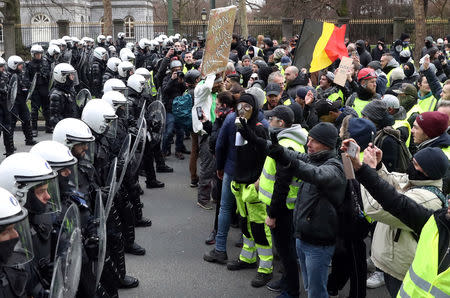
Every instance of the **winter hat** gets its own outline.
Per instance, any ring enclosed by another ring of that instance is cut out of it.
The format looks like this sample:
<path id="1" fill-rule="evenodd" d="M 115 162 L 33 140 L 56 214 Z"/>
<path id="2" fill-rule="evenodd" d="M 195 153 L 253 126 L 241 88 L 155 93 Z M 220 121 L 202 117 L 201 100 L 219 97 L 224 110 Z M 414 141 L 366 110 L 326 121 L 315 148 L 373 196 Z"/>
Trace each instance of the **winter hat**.
<path id="1" fill-rule="evenodd" d="M 427 136 L 431 139 L 441 135 L 447 130 L 448 124 L 448 115 L 437 111 L 430 112 L 426 112 L 419 114 L 416 118 L 417 123 Z"/>
<path id="2" fill-rule="evenodd" d="M 281 105 L 277 106 L 264 114 L 268 117 L 273 117 L 273 116 L 284 121 L 288 127 L 290 127 L 294 121 L 294 112 L 288 106 L 284 105 Z"/>
<path id="3" fill-rule="evenodd" d="M 437 180 L 443 178 L 449 166 L 448 159 L 441 149 L 436 147 L 427 147 L 415 153 L 414 158 L 416 161 L 424 171 L 429 178 L 433 180 Z"/>
<path id="4" fill-rule="evenodd" d="M 290 66 L 292 63 L 291 59 L 287 56 L 283 56 L 281 59 L 281 66 Z"/>
<path id="5" fill-rule="evenodd" d="M 387 113 L 387 108 L 385 102 L 384 102 L 380 100 L 373 100 L 366 105 L 361 112 L 362 115 L 368 118 L 373 122 L 376 123 L 380 123 L 385 117 Z"/>
<path id="6" fill-rule="evenodd" d="M 402 80 L 406 77 L 405 76 L 403 69 L 398 67 L 398 68 L 393 69 L 391 73 L 391 81 Z"/>
<path id="7" fill-rule="evenodd" d="M 244 102 L 250 104 L 254 109 L 257 105 L 256 100 L 253 95 L 252 95 L 248 93 L 243 93 L 238 100 L 237 103 Z"/>
<path id="8" fill-rule="evenodd" d="M 255 64 L 260 68 L 263 67 L 267 67 L 267 63 L 263 60 L 258 60 L 260 59 L 256 60 L 252 63 Z"/>
<path id="9" fill-rule="evenodd" d="M 243 55 L 242 57 L 242 61 L 246 60 L 246 59 L 251 61 L 251 57 L 248 55 Z"/>
<path id="10" fill-rule="evenodd" d="M 354 139 L 361 148 L 361 152 L 367 148 L 372 139 L 372 133 L 376 135 L 376 128 L 374 124 L 370 120 L 361 118 L 350 118 L 348 127 L 348 131 L 350 135 L 350 137 Z"/>
<path id="11" fill-rule="evenodd" d="M 264 92 L 261 88 L 255 87 L 249 87 L 245 92 L 252 95 L 255 99 L 257 103 L 258 108 L 260 109 L 263 107 L 265 99 L 266 99 Z"/>
<path id="12" fill-rule="evenodd" d="M 385 94 L 382 99 L 383 103 L 384 101 L 387 108 L 398 109 L 400 108 L 400 104 L 398 98 L 395 96 L 391 94 Z"/>
<path id="13" fill-rule="evenodd" d="M 296 102 L 294 102 L 287 106 L 293 111 L 294 115 L 294 124 L 301 124 L 303 128 L 304 127 L 307 125 L 304 122 L 303 111 L 302 107 Z"/>
<path id="14" fill-rule="evenodd" d="M 320 122 L 312 128 L 309 132 L 309 136 L 310 136 L 322 144 L 330 148 L 331 149 L 335 149 L 338 137 L 338 132 L 334 125 L 330 123 L 322 122 Z"/>
<path id="15" fill-rule="evenodd" d="M 285 55 L 285 51 L 283 49 L 279 48 L 275 50 L 274 55 L 274 59 L 279 60 Z"/>
<path id="16" fill-rule="evenodd" d="M 372 68 L 374 70 L 376 70 L 381 69 L 381 65 L 380 61 L 379 61 L 376 60 L 372 61 L 366 66 Z"/>
<path id="17" fill-rule="evenodd" d="M 316 97 L 316 91 L 313 87 L 307 86 L 301 86 L 301 87 L 297 89 L 297 93 L 296 95 L 302 99 L 304 99 L 306 95 L 310 90 L 314 93 L 314 97 Z"/>

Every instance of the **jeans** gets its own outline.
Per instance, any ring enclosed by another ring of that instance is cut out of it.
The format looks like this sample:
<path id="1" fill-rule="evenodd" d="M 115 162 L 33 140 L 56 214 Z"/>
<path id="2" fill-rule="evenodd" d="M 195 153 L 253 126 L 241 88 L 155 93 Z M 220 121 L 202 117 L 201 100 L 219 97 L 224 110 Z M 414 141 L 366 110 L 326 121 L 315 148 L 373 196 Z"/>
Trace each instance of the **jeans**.
<path id="1" fill-rule="evenodd" d="M 318 246 L 310 244 L 297 238 L 296 242 L 297 254 L 299 259 L 304 287 L 308 294 L 308 298 L 328 298 L 329 296 L 327 290 L 328 268 L 334 253 L 335 245 L 327 246 Z"/>
<path id="2" fill-rule="evenodd" d="M 162 147 L 164 153 L 170 152 L 171 145 L 170 143 L 173 138 L 174 134 L 176 134 L 175 149 L 176 152 L 181 152 L 184 148 L 184 144 L 183 142 L 185 133 L 183 129 L 179 128 L 175 123 L 175 119 L 173 114 L 171 113 L 166 113 L 166 124 Z"/>
<path id="3" fill-rule="evenodd" d="M 235 178 L 225 173 L 224 174 L 222 184 L 222 189 L 220 207 L 218 219 L 218 227 L 216 237 L 216 251 L 226 252 L 226 247 L 227 237 L 230 226 L 232 215 L 234 211 L 235 213 L 234 204 L 235 198 L 231 191 L 231 181 Z"/>
<path id="4" fill-rule="evenodd" d="M 281 279 L 283 284 L 285 285 L 283 289 L 290 295 L 295 297 L 299 297 L 299 275 L 297 263 L 297 257 L 295 244 L 295 240 L 293 236 L 293 211 L 286 208 L 276 219 L 276 225 L 272 232 L 273 242 L 280 257 L 282 263 L 284 267 L 284 271 Z"/>

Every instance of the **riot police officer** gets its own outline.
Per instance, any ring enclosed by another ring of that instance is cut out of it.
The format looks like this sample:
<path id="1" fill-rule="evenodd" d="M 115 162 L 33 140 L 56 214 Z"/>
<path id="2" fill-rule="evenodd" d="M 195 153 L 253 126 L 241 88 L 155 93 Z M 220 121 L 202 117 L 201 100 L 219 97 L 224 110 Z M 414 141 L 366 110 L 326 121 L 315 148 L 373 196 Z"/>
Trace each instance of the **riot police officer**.
<path id="1" fill-rule="evenodd" d="M 45 128 L 46 133 L 51 133 L 52 131 L 50 124 L 49 97 L 48 99 L 49 88 L 48 90 L 51 72 L 50 65 L 47 60 L 42 58 L 44 51 L 40 45 L 33 45 L 30 50 L 32 58 L 32 60 L 26 63 L 25 72 L 26 81 L 35 82 L 35 86 L 29 86 L 35 90 L 29 90 L 33 92 L 31 96 L 31 120 L 33 135 L 35 138 L 38 134 L 38 123 L 37 125 L 39 111 L 42 107 L 42 113 L 45 120 Z"/>
<path id="2" fill-rule="evenodd" d="M 119 65 L 121 61 L 119 58 L 115 57 L 110 57 L 112 58 L 109 58 L 106 65 L 106 69 L 103 75 L 102 82 L 102 86 L 104 85 L 107 80 L 118 77 L 118 65 Z"/>
<path id="3" fill-rule="evenodd" d="M 6 62 L 3 58 L 0 57 L 0 127 L 3 134 L 3 141 L 5 148 L 5 155 L 8 156 L 14 153 L 14 143 L 13 138 L 14 134 L 11 127 L 11 115 L 8 109 L 8 105 L 7 100 L 9 89 L 9 77 L 7 73 L 5 68 Z"/>
<path id="4" fill-rule="evenodd" d="M 91 67 L 91 72 L 90 70 L 91 78 L 90 83 L 91 89 L 90 87 L 91 92 L 95 97 L 100 98 L 102 94 L 101 92 L 102 88 L 102 83 L 103 75 L 105 71 L 106 67 L 106 63 L 108 59 L 108 53 L 106 49 L 102 47 L 96 47 L 93 52 L 93 61 Z"/>
<path id="5" fill-rule="evenodd" d="M 61 63 L 56 65 L 53 71 L 54 87 L 50 93 L 50 121 L 53 126 L 57 124 L 61 120 L 68 117 L 79 118 L 80 112 L 75 100 L 74 80 L 75 70 L 70 64 L 65 63 Z"/>
<path id="6" fill-rule="evenodd" d="M 17 91 L 14 106 L 11 113 L 12 117 L 11 128 L 11 132 L 15 131 L 16 122 L 19 120 L 22 124 L 22 130 L 25 136 L 25 144 L 31 146 L 36 144 L 33 138 L 30 120 L 30 112 L 26 104 L 26 100 L 27 96 L 29 83 L 24 76 L 23 68 L 24 66 L 24 62 L 21 57 L 15 55 L 8 57 L 8 68 L 10 69 L 11 75 L 9 86 L 10 89 L 14 89 L 14 84 L 17 84 Z"/>

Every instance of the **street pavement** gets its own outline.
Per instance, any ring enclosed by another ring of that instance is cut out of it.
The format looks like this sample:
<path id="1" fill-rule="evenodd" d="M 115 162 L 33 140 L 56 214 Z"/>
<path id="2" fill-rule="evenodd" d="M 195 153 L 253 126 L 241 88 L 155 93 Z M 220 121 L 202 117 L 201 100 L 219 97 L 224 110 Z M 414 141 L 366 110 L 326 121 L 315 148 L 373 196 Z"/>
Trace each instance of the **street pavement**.
<path id="1" fill-rule="evenodd" d="M 205 262 L 202 255 L 214 247 L 205 245 L 204 241 L 213 228 L 214 210 L 204 210 L 196 206 L 197 189 L 190 188 L 189 161 L 189 156 L 185 155 L 185 160 L 178 160 L 172 155 L 167 158 L 167 164 L 174 168 L 174 173 L 162 174 L 157 174 L 158 179 L 166 184 L 164 188 L 145 190 L 142 199 L 144 206 L 144 215 L 151 218 L 153 225 L 148 228 L 136 228 L 136 242 L 146 248 L 147 252 L 145 256 L 126 255 L 127 274 L 137 277 L 140 281 L 140 286 L 134 289 L 120 290 L 120 297 L 251 297 L 274 297 L 278 294 L 269 291 L 265 287 L 257 289 L 251 287 L 250 282 L 257 270 L 227 271 L 226 266 Z M 228 239 L 228 259 L 235 259 L 239 256 L 240 249 L 233 246 L 239 240 L 239 230 L 231 227 Z M 24 138 L 22 132 L 15 132 L 15 141 L 18 151 L 29 151 L 30 147 L 24 145 Z M 389 297 L 388 292 L 383 288 L 367 291 L 367 297 Z M 51 139 L 51 135 L 40 132 L 37 141 Z M 279 262 L 275 262 L 274 278 L 280 278 Z M 340 297 L 347 297 L 348 293 L 348 284 L 340 293 Z M 307 297 L 301 285 L 301 297 Z M 141 185 L 145 188 L 145 181 L 141 176 Z M 190 141 L 184 141 L 189 149 Z M 0 153 L 4 152 L 3 145 Z M 0 159 L 5 158 L 2 153 Z"/>

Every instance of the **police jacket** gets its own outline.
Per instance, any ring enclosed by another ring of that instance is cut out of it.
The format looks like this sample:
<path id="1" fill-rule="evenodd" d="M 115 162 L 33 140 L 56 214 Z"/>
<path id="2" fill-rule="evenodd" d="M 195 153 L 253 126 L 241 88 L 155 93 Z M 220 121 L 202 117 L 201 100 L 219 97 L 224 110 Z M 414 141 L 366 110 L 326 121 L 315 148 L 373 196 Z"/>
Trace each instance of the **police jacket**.
<path id="1" fill-rule="evenodd" d="M 9 89 L 9 74 L 5 71 L 1 72 L 0 73 L 0 103 L 2 104 L 6 101 L 6 97 L 8 93 Z"/>
<path id="2" fill-rule="evenodd" d="M 38 60 L 36 59 L 32 59 L 32 60 L 26 63 L 25 70 L 25 76 L 30 83 L 32 82 L 36 73 L 37 73 L 36 86 L 43 85 L 48 85 L 49 83 L 50 76 L 51 72 L 50 65 L 46 59 L 42 59 Z"/>
<path id="3" fill-rule="evenodd" d="M 294 176 L 302 180 L 294 210 L 294 236 L 306 242 L 314 245 L 325 246 L 335 244 L 336 238 L 338 231 L 338 218 L 336 209 L 341 205 L 345 197 L 346 181 L 341 161 L 338 160 L 335 150 L 328 150 L 312 154 L 296 153 L 296 159 L 292 159 L 290 167 Z"/>
<path id="4" fill-rule="evenodd" d="M 96 58 L 94 58 L 91 68 L 91 89 L 92 95 L 98 98 L 102 97 L 102 91 L 103 87 L 102 83 L 103 75 L 105 72 L 106 67 L 106 63 L 103 61 Z"/>
<path id="5" fill-rule="evenodd" d="M 102 80 L 102 88 L 103 86 L 107 80 L 114 78 L 117 78 L 118 76 L 118 72 L 114 72 L 107 67 L 103 75 Z"/>
<path id="6" fill-rule="evenodd" d="M 56 125 L 62 119 L 70 117 L 75 118 L 79 118 L 81 114 L 79 108 L 76 103 L 75 99 L 74 90 L 71 84 L 67 84 L 55 83 L 55 87 L 51 90 L 49 98 L 50 102 L 50 121 L 52 125 Z"/>
<path id="7" fill-rule="evenodd" d="M 145 63 L 148 53 L 143 51 L 144 50 L 139 50 L 135 52 L 135 61 L 136 69 L 141 67 L 145 67 Z"/>
<path id="8" fill-rule="evenodd" d="M 9 84 L 11 88 L 11 84 L 16 80 L 17 80 L 17 92 L 16 101 L 21 100 L 26 100 L 26 99 L 28 92 L 29 85 L 30 83 L 24 75 L 24 71 L 13 70 L 11 73 Z"/>
<path id="9" fill-rule="evenodd" d="M 386 181 L 376 174 L 376 170 L 371 168 L 364 163 L 361 168 L 355 172 L 356 179 L 360 182 L 375 200 L 388 212 L 399 219 L 417 235 L 422 237 L 421 233 L 423 228 L 432 215 L 434 215 L 439 234 L 438 238 L 438 274 L 448 269 L 450 264 L 450 254 L 448 250 L 450 237 L 450 220 L 446 218 L 447 211 L 447 207 L 434 211 L 429 209 L 411 199 L 399 192 L 391 185 Z"/>

